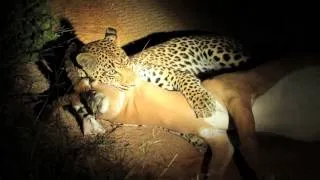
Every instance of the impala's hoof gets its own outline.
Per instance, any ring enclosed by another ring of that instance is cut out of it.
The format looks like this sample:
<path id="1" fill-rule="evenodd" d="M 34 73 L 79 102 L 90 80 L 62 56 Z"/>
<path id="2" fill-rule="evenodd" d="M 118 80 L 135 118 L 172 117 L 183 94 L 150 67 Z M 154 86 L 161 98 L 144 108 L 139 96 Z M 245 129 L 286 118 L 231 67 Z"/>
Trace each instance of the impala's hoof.
<path id="1" fill-rule="evenodd" d="M 105 133 L 106 131 L 101 124 L 97 121 L 95 117 L 91 115 L 88 115 L 83 121 L 83 131 L 84 135 L 96 135 Z"/>

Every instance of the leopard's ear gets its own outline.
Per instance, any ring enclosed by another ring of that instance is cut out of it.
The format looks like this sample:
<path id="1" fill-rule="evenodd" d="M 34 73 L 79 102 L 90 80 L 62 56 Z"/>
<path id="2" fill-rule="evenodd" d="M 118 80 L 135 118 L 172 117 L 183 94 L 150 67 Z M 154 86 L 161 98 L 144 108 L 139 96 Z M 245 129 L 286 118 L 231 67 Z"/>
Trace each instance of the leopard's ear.
<path id="1" fill-rule="evenodd" d="M 86 68 L 93 69 L 98 65 L 98 61 L 96 56 L 90 53 L 80 53 L 76 56 L 76 60 L 79 65 L 83 68 Z"/>
<path id="2" fill-rule="evenodd" d="M 117 39 L 117 31 L 116 29 L 111 27 L 107 27 L 106 30 L 104 39 L 107 40 L 116 41 Z"/>

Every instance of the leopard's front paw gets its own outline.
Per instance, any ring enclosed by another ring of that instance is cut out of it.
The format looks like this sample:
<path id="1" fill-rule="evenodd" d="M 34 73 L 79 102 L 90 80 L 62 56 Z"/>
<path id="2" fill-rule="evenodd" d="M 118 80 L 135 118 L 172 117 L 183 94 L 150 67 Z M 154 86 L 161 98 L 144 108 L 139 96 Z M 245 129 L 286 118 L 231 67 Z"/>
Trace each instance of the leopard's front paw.
<path id="1" fill-rule="evenodd" d="M 198 95 L 193 97 L 193 109 L 197 118 L 206 118 L 211 117 L 214 115 L 215 109 L 215 101 L 208 95 L 204 94 L 200 94 Z"/>
<path id="2" fill-rule="evenodd" d="M 86 97 L 86 102 L 88 106 L 91 110 L 93 114 L 95 114 L 104 113 L 108 111 L 109 107 L 109 102 L 107 98 L 105 97 L 103 93 L 100 93 L 95 91 L 91 91 Z"/>
<path id="3" fill-rule="evenodd" d="M 210 116 L 204 117 L 199 119 L 206 122 L 210 124 L 214 127 L 218 129 L 220 129 L 224 130 L 228 129 L 229 125 L 229 114 L 227 109 L 225 106 L 225 105 L 218 101 L 211 101 L 214 102 L 214 106 L 213 110 L 210 111 Z"/>

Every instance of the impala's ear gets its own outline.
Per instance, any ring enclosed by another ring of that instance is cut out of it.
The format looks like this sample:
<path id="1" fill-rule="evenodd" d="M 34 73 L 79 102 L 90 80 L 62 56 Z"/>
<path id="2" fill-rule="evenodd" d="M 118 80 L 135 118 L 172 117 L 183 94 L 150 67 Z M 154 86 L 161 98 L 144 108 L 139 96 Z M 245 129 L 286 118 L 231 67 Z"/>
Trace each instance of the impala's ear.
<path id="1" fill-rule="evenodd" d="M 97 57 L 94 55 L 90 53 L 80 53 L 76 56 L 76 60 L 79 65 L 83 68 L 89 68 L 91 69 L 96 67 L 97 65 Z"/>

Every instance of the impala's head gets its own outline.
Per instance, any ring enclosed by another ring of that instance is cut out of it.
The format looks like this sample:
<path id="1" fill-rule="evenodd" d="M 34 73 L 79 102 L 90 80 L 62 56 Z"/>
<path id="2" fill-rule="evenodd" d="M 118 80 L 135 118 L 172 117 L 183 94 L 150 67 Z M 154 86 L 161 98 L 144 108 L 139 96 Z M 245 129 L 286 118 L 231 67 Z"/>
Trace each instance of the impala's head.
<path id="1" fill-rule="evenodd" d="M 111 28 L 107 28 L 106 33 L 104 39 L 98 40 L 87 44 L 82 47 L 79 54 L 77 55 L 76 60 L 88 77 L 89 77 L 93 80 L 123 89 L 126 89 L 135 84 L 136 75 L 133 70 L 130 66 L 128 57 L 124 51 L 117 43 L 117 33 L 115 29 Z"/>
<path id="2" fill-rule="evenodd" d="M 109 120 L 114 118 L 118 116 L 126 105 L 127 97 L 127 91 L 121 91 L 117 88 L 105 85 L 102 85 L 103 88 L 100 88 L 100 90 L 98 93 L 94 94 L 93 101 L 91 102 L 98 103 L 90 108 L 96 108 L 94 112 L 98 112 L 98 117 Z"/>

